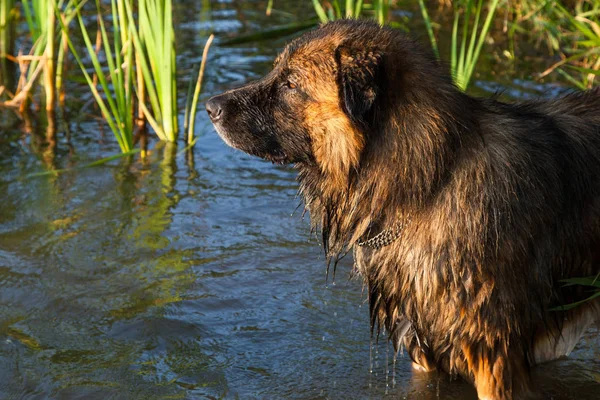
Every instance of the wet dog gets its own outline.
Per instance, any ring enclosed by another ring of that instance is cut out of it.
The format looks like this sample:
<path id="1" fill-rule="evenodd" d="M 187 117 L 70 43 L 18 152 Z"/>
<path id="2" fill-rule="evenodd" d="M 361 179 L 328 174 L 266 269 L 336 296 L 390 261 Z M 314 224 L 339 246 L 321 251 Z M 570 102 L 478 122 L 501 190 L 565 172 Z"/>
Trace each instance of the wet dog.
<path id="1" fill-rule="evenodd" d="M 355 265 L 368 286 L 372 325 L 386 328 L 397 348 L 404 345 L 418 370 L 439 369 L 473 382 L 481 399 L 512 399 L 531 395 L 530 366 L 568 354 L 586 328 L 598 317 L 600 303 L 590 301 L 568 311 L 550 310 L 589 297 L 578 285 L 565 287 L 562 278 L 594 276 L 600 272 L 600 91 L 572 93 L 556 99 L 508 104 L 492 99 L 474 98 L 456 89 L 447 70 L 423 47 L 394 30 L 363 21 L 342 20 L 325 25 L 291 42 L 277 59 L 271 72 L 261 80 L 211 98 L 205 106 L 220 136 L 230 146 L 277 163 L 296 165 L 301 192 L 313 223 L 321 229 L 326 254 L 331 257 L 353 248 Z"/>

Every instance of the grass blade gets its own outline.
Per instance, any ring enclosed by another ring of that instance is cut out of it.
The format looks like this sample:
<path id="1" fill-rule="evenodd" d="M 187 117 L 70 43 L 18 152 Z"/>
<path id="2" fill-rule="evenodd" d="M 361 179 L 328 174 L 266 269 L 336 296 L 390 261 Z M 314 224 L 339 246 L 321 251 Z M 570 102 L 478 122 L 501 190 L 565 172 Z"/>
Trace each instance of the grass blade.
<path id="1" fill-rule="evenodd" d="M 329 19 L 325 11 L 319 1 L 320 0 L 312 0 L 314 10 L 322 23 L 326 23 L 330 20 Z"/>
<path id="2" fill-rule="evenodd" d="M 190 119 L 190 123 L 187 140 L 188 144 L 192 144 L 194 142 L 195 114 L 196 116 L 198 98 L 201 90 L 202 81 L 209 49 L 214 37 L 212 33 L 208 39 L 204 47 L 201 64 L 195 89 L 191 108 Z"/>
<path id="3" fill-rule="evenodd" d="M 430 17 L 429 16 L 426 5 L 424 4 L 424 0 L 419 0 L 419 4 L 426 28 L 430 41 L 433 51 L 438 61 L 440 58 L 437 42 L 432 26 Z"/>

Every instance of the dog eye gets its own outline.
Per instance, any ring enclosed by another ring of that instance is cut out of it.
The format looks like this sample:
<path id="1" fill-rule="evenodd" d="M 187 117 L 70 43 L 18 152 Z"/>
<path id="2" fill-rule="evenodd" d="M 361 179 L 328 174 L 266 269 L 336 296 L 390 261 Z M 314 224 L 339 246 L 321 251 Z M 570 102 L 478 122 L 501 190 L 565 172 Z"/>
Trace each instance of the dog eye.
<path id="1" fill-rule="evenodd" d="M 285 82 L 284 86 L 288 88 L 288 89 L 292 89 L 292 90 L 297 88 L 297 85 L 293 82 L 289 80 Z"/>

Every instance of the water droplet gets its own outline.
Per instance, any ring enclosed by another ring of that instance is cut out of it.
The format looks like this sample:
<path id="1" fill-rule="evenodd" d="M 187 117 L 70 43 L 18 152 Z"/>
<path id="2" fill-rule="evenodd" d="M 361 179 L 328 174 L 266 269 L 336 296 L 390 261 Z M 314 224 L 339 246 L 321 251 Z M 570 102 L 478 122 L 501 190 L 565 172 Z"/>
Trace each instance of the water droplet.
<path id="1" fill-rule="evenodd" d="M 396 385 L 396 374 L 395 376 L 397 357 L 398 352 L 394 352 L 393 360 L 392 373 L 392 384 L 394 388 Z"/>
<path id="2" fill-rule="evenodd" d="M 369 373 L 372 374 L 373 372 L 373 339 L 372 336 L 370 340 L 369 351 Z"/>
<path id="3" fill-rule="evenodd" d="M 386 380 L 386 394 L 388 394 L 389 382 L 389 339 L 388 341 L 386 337 L 385 347 L 386 345 L 386 358 L 385 362 Z"/>

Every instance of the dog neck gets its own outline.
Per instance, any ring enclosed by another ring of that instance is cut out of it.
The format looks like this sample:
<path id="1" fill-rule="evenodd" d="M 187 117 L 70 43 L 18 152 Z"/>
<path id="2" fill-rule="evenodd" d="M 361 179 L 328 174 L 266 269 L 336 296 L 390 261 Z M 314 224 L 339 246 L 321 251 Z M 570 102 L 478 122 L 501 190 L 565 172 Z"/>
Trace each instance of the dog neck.
<path id="1" fill-rule="evenodd" d="M 309 211 L 311 223 L 314 229 L 321 232 L 323 246 L 327 256 L 335 258 L 338 254 L 346 252 L 354 245 L 375 249 L 387 246 L 400 238 L 405 227 L 410 220 L 407 213 L 401 211 L 402 207 L 395 203 L 383 193 L 378 193 L 372 188 L 367 187 L 355 176 L 343 190 L 327 184 L 327 177 L 315 166 L 305 165 L 296 165 L 299 171 L 300 193 L 305 203 L 305 208 Z M 375 208 L 378 202 L 380 207 Z"/>

